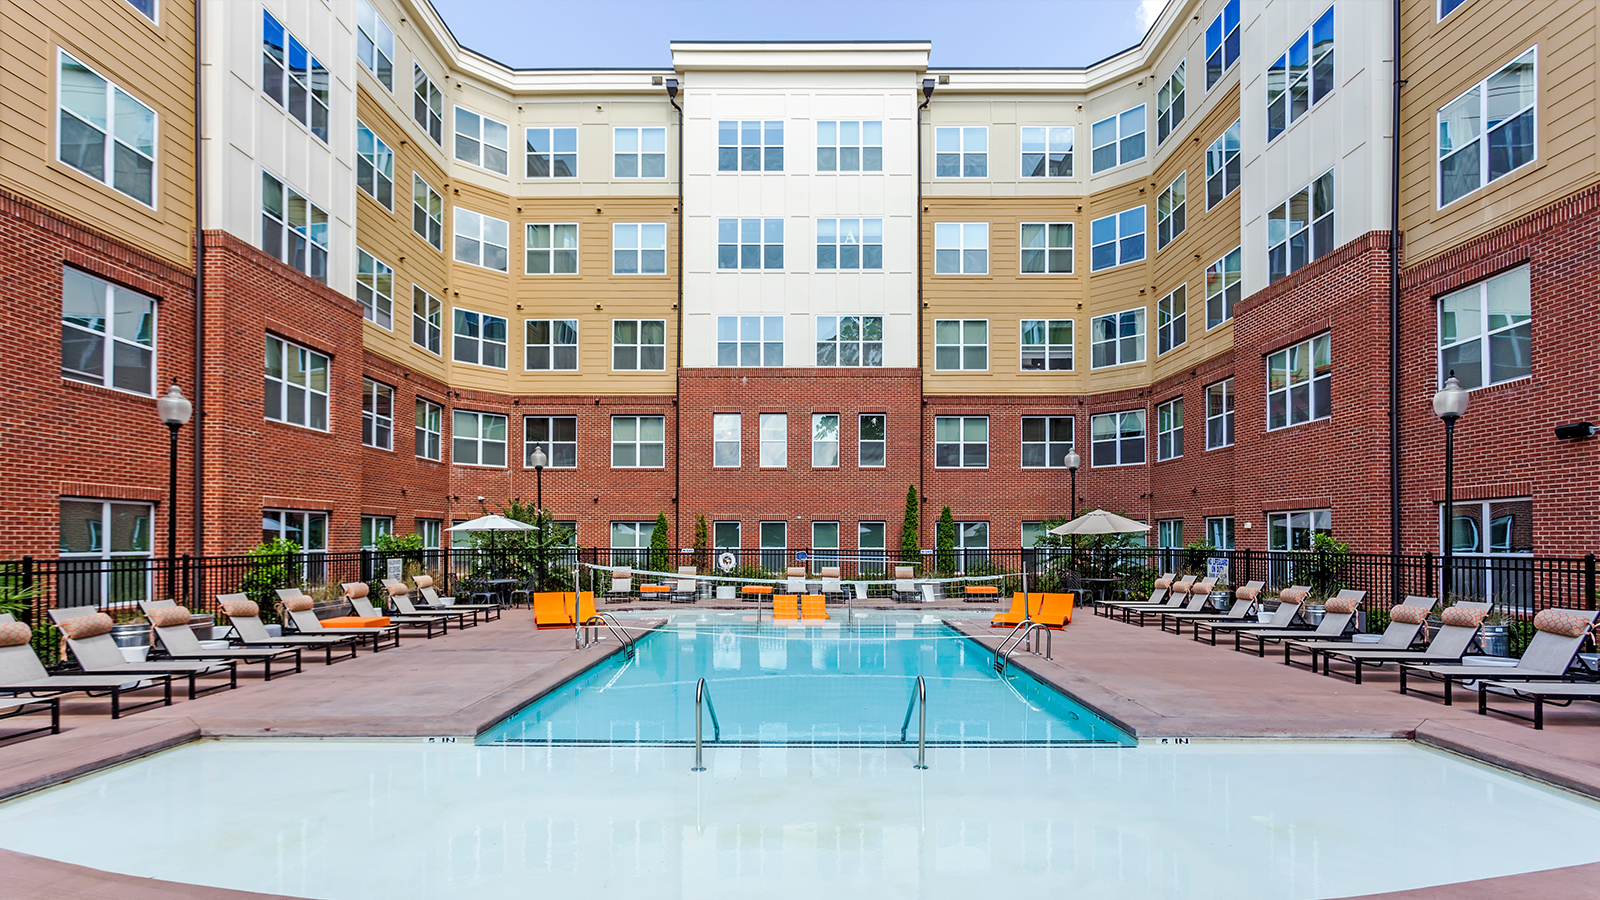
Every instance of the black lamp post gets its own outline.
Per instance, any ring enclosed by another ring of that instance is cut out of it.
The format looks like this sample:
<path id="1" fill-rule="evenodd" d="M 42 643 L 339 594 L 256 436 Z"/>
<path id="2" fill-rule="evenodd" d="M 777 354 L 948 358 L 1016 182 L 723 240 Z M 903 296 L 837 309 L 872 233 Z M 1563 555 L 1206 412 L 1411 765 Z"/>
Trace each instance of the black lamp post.
<path id="1" fill-rule="evenodd" d="M 1070 501 L 1071 519 L 1076 519 L 1076 475 L 1081 463 L 1081 458 L 1074 448 L 1069 450 L 1064 459 L 1071 477 L 1071 496 Z M 1072 556 L 1073 565 L 1076 565 L 1075 553 L 1076 549 L 1076 535 L 1073 535 L 1071 540 Z"/>
<path id="2" fill-rule="evenodd" d="M 157 401 L 158 418 L 169 428 L 170 445 L 169 466 L 167 566 L 167 586 L 172 599 L 177 600 L 175 585 L 176 557 L 176 516 L 178 437 L 178 430 L 190 420 L 193 410 L 191 402 L 184 397 L 175 380 L 170 386 L 168 393 Z"/>
<path id="3" fill-rule="evenodd" d="M 1442 599 L 1448 604 L 1453 585 L 1453 439 L 1456 422 L 1467 410 L 1469 403 L 1469 392 L 1463 389 L 1452 371 L 1447 378 L 1442 388 L 1433 396 L 1433 408 L 1436 415 L 1444 422 L 1446 439 L 1444 484 L 1445 488 L 1444 511 L 1444 562 L 1442 582 Z"/>

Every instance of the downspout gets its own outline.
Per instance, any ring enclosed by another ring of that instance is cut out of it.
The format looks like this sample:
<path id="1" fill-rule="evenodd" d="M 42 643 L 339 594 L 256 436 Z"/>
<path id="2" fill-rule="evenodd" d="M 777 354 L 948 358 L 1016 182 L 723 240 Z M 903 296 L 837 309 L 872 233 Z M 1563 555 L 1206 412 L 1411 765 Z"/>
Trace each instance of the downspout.
<path id="1" fill-rule="evenodd" d="M 204 288 L 205 270 L 203 218 L 204 186 L 203 174 L 202 87 L 203 65 L 202 46 L 202 11 L 204 0 L 194 0 L 194 201 L 195 207 L 194 324 L 194 378 L 192 400 L 194 406 L 192 475 L 193 485 L 193 529 L 192 552 L 197 564 L 203 552 L 203 483 L 202 458 L 204 449 L 205 393 L 204 348 Z M 196 581 L 194 598 L 202 597 L 198 564 L 194 569 Z"/>
<path id="2" fill-rule="evenodd" d="M 684 111 L 676 102 L 680 82 L 674 78 L 665 79 L 665 87 L 671 104 L 678 114 L 677 185 L 676 333 L 675 385 L 674 404 L 674 534 L 678 540 L 678 547 L 683 546 L 681 472 L 682 446 L 681 434 L 684 302 L 683 275 L 684 168 L 683 157 L 683 139 Z"/>
<path id="3" fill-rule="evenodd" d="M 1391 141 L 1391 218 L 1389 240 L 1389 433 L 1391 554 L 1397 559 L 1402 550 L 1400 376 L 1401 366 L 1400 245 L 1400 166 L 1401 90 L 1404 83 L 1401 77 L 1401 0 L 1391 0 L 1392 11 L 1393 67 Z M 1396 561 L 1394 572 L 1393 597 L 1400 597 L 1400 572 Z"/>
<path id="4" fill-rule="evenodd" d="M 919 543 L 922 523 L 926 518 L 924 494 L 926 463 L 926 413 L 924 406 L 924 287 L 926 266 L 924 256 L 922 111 L 929 106 L 936 84 L 934 78 L 924 78 L 921 87 L 924 98 L 917 111 L 916 130 L 917 199 L 916 204 L 917 242 L 917 298 L 916 302 L 917 340 L 918 398 L 917 410 L 919 431 L 918 450 L 919 469 L 917 487 L 919 506 Z"/>

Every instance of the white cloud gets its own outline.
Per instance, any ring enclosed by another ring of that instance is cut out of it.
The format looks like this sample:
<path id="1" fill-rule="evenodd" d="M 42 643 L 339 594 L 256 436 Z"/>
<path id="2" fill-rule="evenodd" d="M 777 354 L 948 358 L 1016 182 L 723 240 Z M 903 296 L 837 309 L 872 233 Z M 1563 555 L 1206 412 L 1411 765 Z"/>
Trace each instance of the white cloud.
<path id="1" fill-rule="evenodd" d="M 1166 4 L 1166 0 L 1139 0 L 1135 15 L 1141 30 L 1148 30 L 1158 17 Z"/>

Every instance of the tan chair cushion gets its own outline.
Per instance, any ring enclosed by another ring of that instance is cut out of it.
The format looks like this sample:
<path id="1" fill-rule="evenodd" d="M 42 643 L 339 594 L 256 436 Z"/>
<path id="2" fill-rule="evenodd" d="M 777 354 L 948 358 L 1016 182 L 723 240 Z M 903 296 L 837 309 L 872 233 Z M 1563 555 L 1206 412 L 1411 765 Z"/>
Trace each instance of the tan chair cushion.
<path id="1" fill-rule="evenodd" d="M 286 610 L 290 612 L 299 612 L 313 609 L 314 604 L 312 600 L 309 596 L 301 595 L 293 598 L 287 598 L 283 601 L 283 605 Z"/>
<path id="2" fill-rule="evenodd" d="M 221 606 L 224 613 L 231 617 L 240 617 L 247 618 L 259 616 L 259 605 L 253 601 L 245 599 L 243 600 L 221 600 Z"/>
<path id="3" fill-rule="evenodd" d="M 1173 579 L 1169 578 L 1157 578 L 1154 583 L 1154 589 L 1171 589 L 1173 586 Z"/>
<path id="4" fill-rule="evenodd" d="M 839 567 L 823 567 L 821 571 L 823 578 L 839 578 L 841 571 Z"/>
<path id="5" fill-rule="evenodd" d="M 61 631 L 70 639 L 83 639 L 109 633 L 113 629 L 114 622 L 110 616 L 99 612 L 94 612 L 67 619 L 57 624 Z"/>
<path id="6" fill-rule="evenodd" d="M 894 577 L 897 579 L 910 579 L 914 577 L 913 571 L 913 567 L 907 566 L 896 566 L 894 569 Z"/>
<path id="7" fill-rule="evenodd" d="M 167 627 L 187 625 L 192 615 L 188 608 L 181 606 L 151 608 L 147 615 L 152 624 L 158 627 Z"/>
<path id="8" fill-rule="evenodd" d="M 15 621 L 0 623 L 0 647 L 8 647 L 28 644 L 31 639 L 31 627 L 25 623 Z"/>
<path id="9" fill-rule="evenodd" d="M 1431 609 L 1425 607 L 1404 605 L 1399 605 L 1392 608 L 1390 614 L 1392 621 L 1408 624 L 1424 624 Z"/>
<path id="10" fill-rule="evenodd" d="M 1261 588 L 1251 585 L 1246 585 L 1238 589 L 1234 595 L 1237 600 L 1250 601 L 1256 600 L 1260 592 Z"/>
<path id="11" fill-rule="evenodd" d="M 1214 588 L 1214 583 L 1198 582 L 1191 586 L 1190 592 L 1196 594 L 1208 594 L 1212 592 Z"/>
<path id="12" fill-rule="evenodd" d="M 1451 606 L 1443 610 L 1440 618 L 1443 625 L 1461 626 L 1465 627 L 1476 628 L 1481 624 L 1487 612 L 1487 609 L 1456 606 Z"/>
<path id="13" fill-rule="evenodd" d="M 367 596 L 370 591 L 370 587 L 366 583 L 358 582 L 353 583 L 344 583 L 342 586 L 347 598 L 362 598 Z"/>
<path id="14" fill-rule="evenodd" d="M 1170 591 L 1174 593 L 1185 594 L 1190 593 L 1194 586 L 1193 582 L 1180 581 L 1170 585 Z"/>
<path id="15" fill-rule="evenodd" d="M 1354 613 L 1359 605 L 1359 601 L 1353 598 L 1344 598 L 1336 597 L 1326 601 L 1325 611 L 1330 614 L 1341 615 Z"/>
<path id="16" fill-rule="evenodd" d="M 423 574 L 419 574 L 414 577 L 414 581 L 415 585 L 419 590 L 432 587 L 434 582 L 431 576 Z"/>
<path id="17" fill-rule="evenodd" d="M 1579 637 L 1593 627 L 1590 618 L 1565 610 L 1552 608 L 1541 611 L 1534 617 L 1533 624 L 1536 630 L 1569 637 Z"/>
<path id="18" fill-rule="evenodd" d="M 804 567 L 786 567 L 786 576 L 791 578 L 798 577 L 802 577 L 805 575 L 805 571 Z"/>
<path id="19" fill-rule="evenodd" d="M 1292 603 L 1296 604 L 1301 603 L 1307 598 L 1309 592 L 1301 588 L 1286 588 L 1279 592 L 1278 600 L 1282 603 Z"/>

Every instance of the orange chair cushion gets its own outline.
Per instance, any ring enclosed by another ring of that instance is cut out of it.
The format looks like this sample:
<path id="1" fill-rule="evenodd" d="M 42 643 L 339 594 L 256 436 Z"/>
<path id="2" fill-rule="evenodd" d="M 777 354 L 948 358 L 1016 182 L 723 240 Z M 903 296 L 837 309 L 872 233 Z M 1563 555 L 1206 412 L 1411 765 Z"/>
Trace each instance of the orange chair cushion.
<path id="1" fill-rule="evenodd" d="M 771 586 L 763 585 L 746 585 L 741 588 L 741 593 L 756 594 L 773 594 L 775 589 Z"/>
<path id="2" fill-rule="evenodd" d="M 649 584 L 651 585 L 640 585 L 639 590 L 640 594 L 649 593 L 670 593 L 671 589 L 669 586 L 663 585 Z"/>
<path id="3" fill-rule="evenodd" d="M 980 585 L 976 586 L 967 586 L 964 592 L 968 594 L 991 595 L 998 595 L 999 591 L 999 587 L 992 585 Z"/>
<path id="4" fill-rule="evenodd" d="M 320 620 L 323 628 L 355 628 L 386 627 L 390 625 L 390 617 L 341 616 Z"/>

